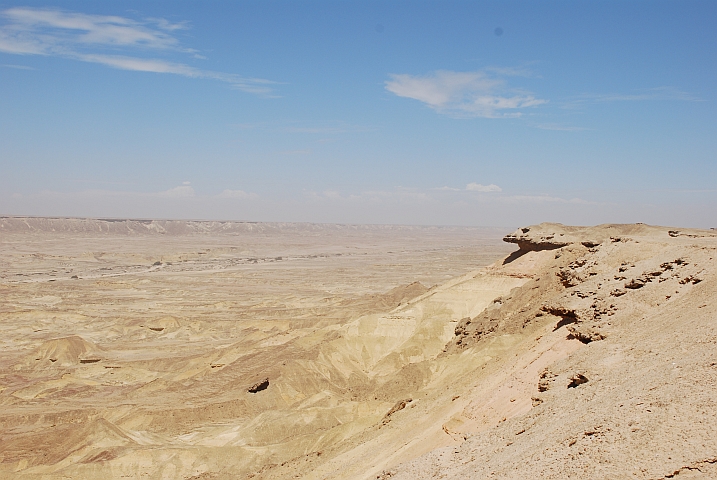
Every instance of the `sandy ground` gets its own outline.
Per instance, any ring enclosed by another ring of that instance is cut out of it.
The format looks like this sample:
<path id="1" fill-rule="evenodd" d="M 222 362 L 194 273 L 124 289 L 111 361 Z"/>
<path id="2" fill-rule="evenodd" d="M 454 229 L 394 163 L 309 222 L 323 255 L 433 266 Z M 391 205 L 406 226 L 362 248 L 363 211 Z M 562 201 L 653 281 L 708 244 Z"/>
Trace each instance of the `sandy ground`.
<path id="1" fill-rule="evenodd" d="M 498 242 L 504 231 L 438 228 L 38 219 L 0 219 L 2 263 L 0 270 L 2 349 L 0 360 L 0 476 L 11 478 L 253 478 L 257 479 L 612 478 L 717 478 L 717 379 L 716 232 L 632 225 L 606 225 L 588 228 L 546 224 L 522 228 Z"/>
<path id="2" fill-rule="evenodd" d="M 499 241 L 503 231 L 486 229 L 339 226 L 295 224 L 237 224 L 210 222 L 151 222 L 0 218 L 0 425 L 0 471 L 2 475 L 101 478 L 129 476 L 180 478 L 206 473 L 236 475 L 250 474 L 268 464 L 290 460 L 377 423 L 396 401 L 389 394 L 374 399 L 380 380 L 342 366 L 336 355 L 356 355 L 353 344 L 335 342 L 336 353 L 321 350 L 359 318 L 372 318 L 426 292 L 428 288 L 493 262 L 514 248 Z M 269 388 L 250 394 L 249 388 L 269 377 Z"/>

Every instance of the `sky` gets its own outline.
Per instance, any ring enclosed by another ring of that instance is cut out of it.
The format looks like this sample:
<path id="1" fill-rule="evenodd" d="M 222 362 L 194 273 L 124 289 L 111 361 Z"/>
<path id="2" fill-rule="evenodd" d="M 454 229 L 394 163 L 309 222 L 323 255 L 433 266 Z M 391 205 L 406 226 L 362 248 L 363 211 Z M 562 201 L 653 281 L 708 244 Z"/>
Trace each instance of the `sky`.
<path id="1" fill-rule="evenodd" d="M 634 222 L 700 228 L 717 227 L 717 2 L 711 1 L 313 1 L 118 1 L 0 2 L 0 214 L 17 215 L 517 227 L 546 221 L 585 225 Z"/>

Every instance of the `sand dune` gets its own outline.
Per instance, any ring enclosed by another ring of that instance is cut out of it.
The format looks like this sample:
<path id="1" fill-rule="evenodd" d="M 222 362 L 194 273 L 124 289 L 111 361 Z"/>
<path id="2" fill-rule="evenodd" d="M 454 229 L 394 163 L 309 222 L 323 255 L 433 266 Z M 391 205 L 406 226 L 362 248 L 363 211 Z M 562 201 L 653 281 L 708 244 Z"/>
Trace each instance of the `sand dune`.
<path id="1" fill-rule="evenodd" d="M 321 479 L 414 478 L 630 478 L 714 477 L 716 465 L 717 313 L 714 303 L 716 232 L 633 225 L 606 225 L 588 228 L 546 224 L 518 229 L 500 247 L 496 230 L 246 224 L 40 219 L 3 219 L 4 237 L 2 325 L 5 341 L 2 355 L 0 473 L 21 478 L 296 478 Z"/>

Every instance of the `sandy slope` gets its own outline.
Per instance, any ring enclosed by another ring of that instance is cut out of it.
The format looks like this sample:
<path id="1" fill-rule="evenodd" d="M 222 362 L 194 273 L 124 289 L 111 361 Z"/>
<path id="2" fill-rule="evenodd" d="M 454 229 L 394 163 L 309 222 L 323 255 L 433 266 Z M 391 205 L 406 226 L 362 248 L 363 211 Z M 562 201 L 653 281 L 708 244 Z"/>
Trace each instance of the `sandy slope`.
<path id="1" fill-rule="evenodd" d="M 383 473 L 385 479 L 434 478 L 717 478 L 717 315 L 715 274 L 717 238 L 715 231 L 678 231 L 641 225 L 596 227 L 583 229 L 544 224 L 517 232 L 506 240 L 518 243 L 524 250 L 551 249 L 527 253 L 514 261 L 533 255 L 550 255 L 551 259 L 532 281 L 512 294 L 516 301 L 507 301 L 497 310 L 495 324 L 487 314 L 477 321 L 496 326 L 490 335 L 477 335 L 472 322 L 460 336 L 463 352 L 469 352 L 521 323 L 524 327 L 524 344 L 495 359 L 501 372 L 517 367 L 530 388 L 521 394 L 533 396 L 532 408 L 514 409 L 486 430 L 479 423 L 491 405 L 505 410 L 511 399 L 498 392 L 526 385 L 517 377 L 501 384 L 488 402 L 477 395 L 461 415 L 468 420 L 469 439 L 459 445 L 438 449 Z M 536 370 L 528 362 L 538 344 L 555 335 L 576 344 L 555 354 Z M 536 302 L 530 302 L 525 289 L 541 291 Z M 546 325 L 546 330 L 529 333 L 532 324 Z M 560 279 L 561 286 L 545 288 L 545 283 Z"/>
<path id="2" fill-rule="evenodd" d="M 110 304 L 89 307 L 100 300 L 89 288 L 67 309 L 71 292 L 56 288 L 48 271 L 36 277 L 44 282 L 29 283 L 22 278 L 1 287 L 15 296 L 4 308 L 3 325 L 21 347 L 3 355 L 0 474 L 25 478 L 304 478 L 308 479 L 435 478 L 711 478 L 717 477 L 717 308 L 714 303 L 717 233 L 632 225 L 606 225 L 588 228 L 545 224 L 523 228 L 505 238 L 520 249 L 492 264 L 455 277 L 429 289 L 402 276 L 405 286 L 380 294 L 343 277 L 362 274 L 374 288 L 407 262 L 438 269 L 466 257 L 437 246 L 462 232 L 412 237 L 440 251 L 435 261 L 420 260 L 416 243 L 368 230 L 334 244 L 324 239 L 322 252 L 369 240 L 381 261 L 337 263 L 331 268 L 273 270 L 257 277 L 254 263 L 236 273 L 242 258 L 273 258 L 235 254 L 228 245 L 206 250 L 214 260 L 175 250 L 172 259 L 186 257 L 183 268 L 160 261 L 163 271 L 113 266 L 111 272 L 127 271 L 128 282 L 100 288 Z M 240 275 L 262 280 L 261 302 L 236 306 L 230 294 L 200 301 L 221 291 L 245 295 Z M 43 341 L 19 338 L 23 322 L 49 331 Z M 203 234 L 212 229 L 240 226 L 176 226 Z M 343 284 L 339 291 L 363 293 L 357 296 L 327 292 L 333 280 Z M 323 295 L 307 294 L 306 284 L 324 286 Z M 153 235 L 126 231 L 132 224 L 114 227 L 127 235 Z M 219 265 L 227 271 L 207 277 L 205 272 Z M 97 312 L 124 312 L 103 320 Z M 109 273 L 88 264 L 86 272 Z M 397 257 L 392 250 L 400 244 L 406 251 Z M 293 284 L 276 285 L 293 274 Z M 73 335 L 57 335 L 70 325 Z M 311 249 L 316 237 L 298 249 Z"/>

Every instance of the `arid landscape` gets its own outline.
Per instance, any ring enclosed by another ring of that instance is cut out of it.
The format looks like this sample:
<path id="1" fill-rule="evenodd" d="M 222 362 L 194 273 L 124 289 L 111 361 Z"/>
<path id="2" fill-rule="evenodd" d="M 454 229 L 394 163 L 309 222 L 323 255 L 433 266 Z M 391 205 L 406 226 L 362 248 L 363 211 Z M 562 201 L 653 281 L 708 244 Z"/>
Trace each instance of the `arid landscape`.
<path id="1" fill-rule="evenodd" d="M 717 88 L 717 0 L 647 2 L 402 0 L 364 1 L 8 1 L 0 9 L 0 480 L 336 480 L 717 479 Z"/>
<path id="2" fill-rule="evenodd" d="M 537 478 L 717 478 L 717 232 L 632 224 L 573 227 L 546 223 L 515 230 L 480 228 L 0 217 L 0 474 L 1 478 L 332 479 Z"/>

